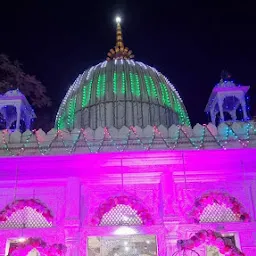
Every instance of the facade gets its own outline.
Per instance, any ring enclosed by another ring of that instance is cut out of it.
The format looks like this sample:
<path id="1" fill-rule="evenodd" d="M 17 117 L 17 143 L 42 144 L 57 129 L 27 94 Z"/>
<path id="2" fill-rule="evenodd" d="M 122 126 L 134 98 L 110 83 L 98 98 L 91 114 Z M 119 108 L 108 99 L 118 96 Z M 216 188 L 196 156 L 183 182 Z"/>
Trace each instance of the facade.
<path id="1" fill-rule="evenodd" d="M 256 184 L 256 123 L 250 120 L 238 121 L 222 121 L 218 127 L 214 124 L 202 125 L 198 124 L 192 128 L 183 102 L 173 85 L 159 72 L 150 66 L 132 60 L 132 52 L 123 45 L 120 21 L 117 20 L 117 40 L 115 48 L 110 50 L 107 60 L 87 70 L 78 77 L 67 93 L 61 105 L 56 118 L 56 127 L 47 133 L 40 130 L 28 130 L 22 133 L 17 129 L 13 132 L 7 129 L 1 131 L 0 144 L 0 255 L 25 255 L 34 256 L 41 255 L 94 256 L 147 256 L 198 255 L 202 256 L 239 255 L 256 256 L 256 224 L 255 220 Z"/>

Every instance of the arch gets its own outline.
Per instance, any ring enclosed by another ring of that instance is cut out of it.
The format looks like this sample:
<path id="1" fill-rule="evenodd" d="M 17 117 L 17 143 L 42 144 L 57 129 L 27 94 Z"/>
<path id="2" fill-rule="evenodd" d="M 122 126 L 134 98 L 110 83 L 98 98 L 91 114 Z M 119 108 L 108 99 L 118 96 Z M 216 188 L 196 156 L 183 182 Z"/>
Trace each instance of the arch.
<path id="1" fill-rule="evenodd" d="M 35 250 L 39 252 L 41 256 L 60 256 L 65 255 L 65 254 L 67 250 L 66 246 L 62 244 L 59 244 L 47 245 L 45 241 L 44 241 L 40 238 L 35 238 L 31 237 L 25 240 L 26 241 L 13 243 L 12 244 L 9 249 L 8 256 L 27 256 L 33 250 Z"/>
<path id="2" fill-rule="evenodd" d="M 204 222 L 226 222 L 226 220 L 222 221 L 218 218 L 217 217 L 215 221 L 214 220 L 210 221 L 203 221 L 202 222 L 201 217 L 204 213 L 205 209 L 207 209 L 207 207 L 214 209 L 217 213 L 222 209 L 219 208 L 223 207 L 221 208 L 230 212 L 226 214 L 232 214 L 232 217 L 228 220 L 227 218 L 227 221 L 237 221 L 237 222 L 242 221 L 246 222 L 250 221 L 250 217 L 249 217 L 248 213 L 245 212 L 242 205 L 240 204 L 236 198 L 229 195 L 225 193 L 217 192 L 210 192 L 203 195 L 195 201 L 194 206 L 190 214 L 193 219 L 195 223 Z"/>
<path id="3" fill-rule="evenodd" d="M 140 201 L 134 198 L 127 196 L 115 196 L 117 197 L 112 197 L 108 199 L 102 204 L 101 204 L 97 210 L 95 215 L 92 219 L 92 224 L 95 225 L 100 225 L 101 221 L 105 214 L 106 214 L 119 205 L 123 205 L 129 207 L 133 210 L 134 210 L 137 216 L 141 219 L 142 225 L 152 225 L 153 221 L 150 214 L 146 208 L 144 207 Z"/>
<path id="4" fill-rule="evenodd" d="M 32 238 L 32 237 L 27 239 L 23 242 L 21 242 L 17 241 L 16 243 L 12 243 L 9 249 L 8 256 L 26 256 L 34 249 L 36 249 L 40 254 L 41 256 L 46 255 L 45 252 L 47 247 L 45 242 L 40 238 Z"/>
<path id="5" fill-rule="evenodd" d="M 0 212 L 0 225 L 4 225 L 4 223 L 7 223 L 10 218 L 16 214 L 17 214 L 22 211 L 28 210 L 32 215 L 36 215 L 40 214 L 39 216 L 42 221 L 45 220 L 50 224 L 47 226 L 51 226 L 53 219 L 53 215 L 52 213 L 40 200 L 36 199 L 19 199 L 21 200 L 16 200 L 9 204 L 2 210 Z"/>
<path id="6" fill-rule="evenodd" d="M 214 246 L 218 248 L 220 252 L 221 253 L 225 255 L 236 256 L 245 256 L 245 254 L 240 251 L 235 245 L 231 245 L 226 242 L 224 238 L 220 233 L 210 230 L 202 230 L 193 235 L 190 239 L 184 240 L 178 240 L 177 244 L 179 251 L 193 250 L 194 249 L 199 246 L 203 244 L 205 244 L 209 246 Z"/>

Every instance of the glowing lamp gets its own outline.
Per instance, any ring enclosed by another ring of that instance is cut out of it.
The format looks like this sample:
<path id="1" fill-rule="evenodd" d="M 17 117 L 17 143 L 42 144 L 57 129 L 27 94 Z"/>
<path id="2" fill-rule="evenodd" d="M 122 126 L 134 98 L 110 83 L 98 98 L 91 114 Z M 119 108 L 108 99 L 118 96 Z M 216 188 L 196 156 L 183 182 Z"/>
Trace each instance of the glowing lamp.
<path id="1" fill-rule="evenodd" d="M 118 16 L 116 18 L 116 23 L 120 23 L 121 22 L 121 18 L 122 17 Z"/>
<path id="2" fill-rule="evenodd" d="M 137 230 L 136 230 L 132 228 L 126 227 L 121 227 L 117 229 L 116 229 L 114 233 L 116 235 L 133 235 L 137 234 Z"/>
<path id="3" fill-rule="evenodd" d="M 26 241 L 26 238 L 22 237 L 20 237 L 20 239 L 19 237 L 17 241 L 20 243 L 22 243 Z"/>

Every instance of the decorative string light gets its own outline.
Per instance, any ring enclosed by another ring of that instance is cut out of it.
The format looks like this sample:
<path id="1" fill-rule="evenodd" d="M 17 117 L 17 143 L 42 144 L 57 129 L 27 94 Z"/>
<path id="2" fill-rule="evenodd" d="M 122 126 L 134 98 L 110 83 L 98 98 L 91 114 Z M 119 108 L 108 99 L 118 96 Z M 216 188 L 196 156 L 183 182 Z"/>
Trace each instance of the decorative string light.
<path id="1" fill-rule="evenodd" d="M 113 138 L 107 127 L 104 130 L 104 137 L 96 142 L 94 139 L 90 140 L 86 134 L 86 130 L 68 132 L 66 131 L 58 130 L 54 136 L 54 138 L 50 140 L 49 139 L 39 138 L 39 132 L 34 130 L 26 135 L 24 143 L 18 148 L 18 152 L 16 146 L 11 147 L 8 141 L 9 134 L 7 130 L 1 131 L 1 138 L 0 144 L 1 146 L 0 151 L 4 152 L 8 155 L 21 155 L 28 150 L 38 150 L 41 155 L 45 155 L 50 154 L 51 149 L 55 148 L 54 144 L 60 139 L 62 143 L 63 147 L 67 153 L 71 153 L 75 152 L 79 141 L 79 147 L 81 147 L 80 141 L 82 139 L 85 143 L 84 148 L 88 147 L 89 151 L 92 153 L 100 152 L 104 142 L 109 142 L 115 148 L 114 151 L 122 152 L 126 150 L 130 141 L 134 141 L 136 145 L 140 145 L 142 150 L 150 150 L 154 146 L 156 135 L 159 135 L 162 140 L 162 148 L 170 149 L 172 150 L 176 149 L 178 145 L 182 145 L 182 148 L 188 148 L 190 144 L 193 149 L 202 149 L 206 147 L 216 148 L 212 145 L 213 141 L 218 147 L 223 149 L 232 148 L 235 141 L 239 142 L 242 148 L 247 148 L 249 144 L 256 134 L 256 127 L 249 123 L 245 123 L 244 126 L 244 131 L 243 135 L 238 136 L 232 127 L 225 127 L 225 131 L 224 135 L 213 135 L 207 125 L 203 125 L 202 134 L 200 137 L 191 135 L 186 132 L 187 127 L 181 126 L 176 126 L 176 134 L 171 137 L 165 138 L 161 133 L 156 126 L 152 127 L 152 135 L 145 138 L 140 137 L 137 132 L 134 126 L 128 129 L 127 135 L 121 140 Z M 33 138 L 36 138 L 37 147 L 33 147 Z M 72 133 L 74 139 L 71 143 L 69 138 Z M 186 137 L 186 143 L 181 137 L 182 133 Z M 64 133 L 67 133 L 68 140 L 64 138 Z M 130 136 L 135 135 L 135 140 Z M 253 137 L 251 139 L 250 133 Z"/>
<path id="2" fill-rule="evenodd" d="M 90 79 L 89 84 L 84 85 L 83 89 L 82 98 L 82 108 L 86 107 L 87 106 L 89 102 L 91 97 L 91 93 L 92 85 L 93 80 L 91 80 Z"/>

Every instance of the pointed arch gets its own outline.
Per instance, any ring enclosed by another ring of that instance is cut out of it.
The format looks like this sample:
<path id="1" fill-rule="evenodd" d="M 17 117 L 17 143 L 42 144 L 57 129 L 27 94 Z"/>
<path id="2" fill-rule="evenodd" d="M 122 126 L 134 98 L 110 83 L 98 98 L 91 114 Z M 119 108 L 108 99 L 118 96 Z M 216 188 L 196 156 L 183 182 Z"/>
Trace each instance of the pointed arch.
<path id="1" fill-rule="evenodd" d="M 27 227 L 33 228 L 40 227 L 52 227 L 53 216 L 52 212 L 38 199 L 19 199 L 21 200 L 16 200 L 9 204 L 2 210 L 0 212 L 0 227 L 5 228 L 19 228 L 25 225 Z"/>
<path id="2" fill-rule="evenodd" d="M 135 198 L 127 196 L 115 196 L 117 197 L 112 197 L 108 199 L 102 204 L 99 207 L 96 211 L 96 213 L 92 219 L 92 224 L 95 225 L 148 225 L 152 225 L 153 221 L 151 216 L 149 212 L 139 200 Z M 126 223 L 120 223 L 119 219 L 122 212 L 133 215 L 135 220 L 129 222 L 128 220 L 129 216 L 122 215 L 126 218 Z M 103 221 L 105 217 L 106 219 L 109 213 L 109 219 L 114 216 L 116 219 L 116 221 Z"/>
<path id="3" fill-rule="evenodd" d="M 190 239 L 184 240 L 179 240 L 178 239 L 177 246 L 180 252 L 181 251 L 192 250 L 199 246 L 204 244 L 210 246 L 214 246 L 218 248 L 220 252 L 221 253 L 225 255 L 240 256 L 245 256 L 245 254 L 240 251 L 235 245 L 231 245 L 227 243 L 223 236 L 219 233 L 211 230 L 202 230 L 193 235 Z"/>
<path id="4" fill-rule="evenodd" d="M 192 210 L 190 215 L 193 219 L 193 221 L 197 223 L 202 222 L 237 222 L 241 221 L 246 222 L 250 221 L 249 215 L 245 211 L 242 205 L 236 198 L 229 195 L 225 193 L 219 192 L 211 192 L 204 194 L 199 198 L 195 202 Z"/>

